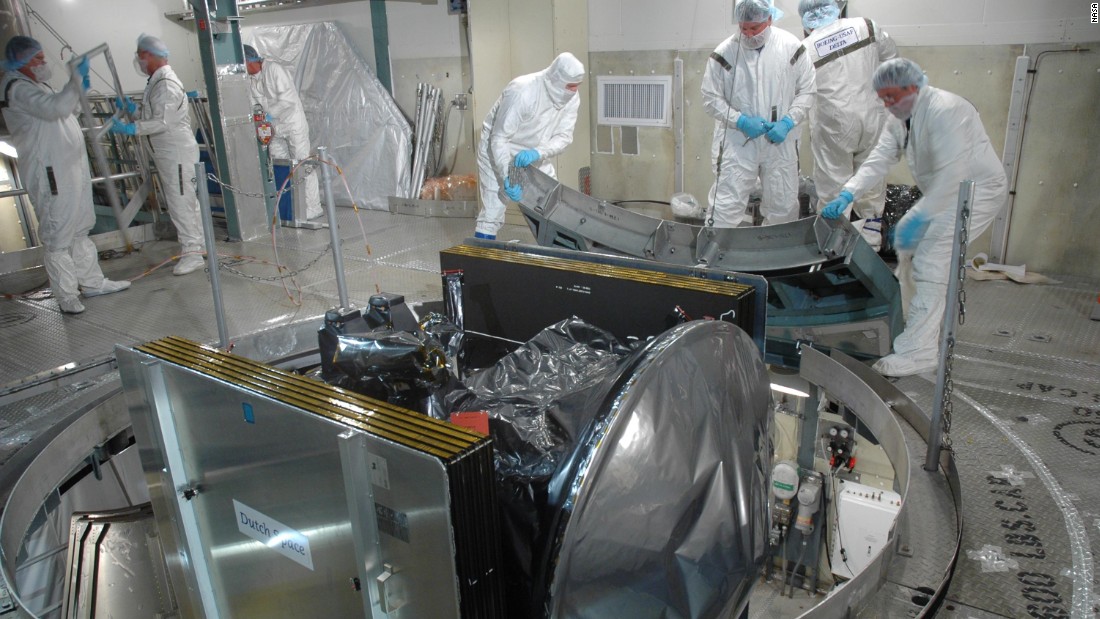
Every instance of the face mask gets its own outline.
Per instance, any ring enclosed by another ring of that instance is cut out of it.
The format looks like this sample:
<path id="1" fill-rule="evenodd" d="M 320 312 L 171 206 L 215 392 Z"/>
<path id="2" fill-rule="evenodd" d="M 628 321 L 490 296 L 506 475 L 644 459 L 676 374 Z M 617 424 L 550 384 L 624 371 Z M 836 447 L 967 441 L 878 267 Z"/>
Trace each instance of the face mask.
<path id="1" fill-rule="evenodd" d="M 48 81 L 52 76 L 52 70 L 50 66 L 46 64 L 42 64 L 31 67 L 31 71 L 36 82 L 43 83 Z"/>
<path id="2" fill-rule="evenodd" d="M 898 100 L 892 105 L 887 106 L 887 109 L 892 115 L 901 120 L 905 120 L 910 117 L 919 91 L 910 94 Z"/>
<path id="3" fill-rule="evenodd" d="M 133 58 L 133 66 L 135 70 L 140 76 L 145 77 L 149 77 L 149 75 L 146 71 L 146 65 L 136 54 Z"/>
<path id="4" fill-rule="evenodd" d="M 576 91 L 569 90 L 562 86 L 548 83 L 547 86 L 547 92 L 554 106 L 558 109 L 563 107 L 577 94 Z"/>
<path id="5" fill-rule="evenodd" d="M 742 33 L 741 40 L 741 45 L 747 49 L 754 50 L 762 48 L 770 37 L 770 26 L 758 34 L 753 36 L 746 36 Z"/>

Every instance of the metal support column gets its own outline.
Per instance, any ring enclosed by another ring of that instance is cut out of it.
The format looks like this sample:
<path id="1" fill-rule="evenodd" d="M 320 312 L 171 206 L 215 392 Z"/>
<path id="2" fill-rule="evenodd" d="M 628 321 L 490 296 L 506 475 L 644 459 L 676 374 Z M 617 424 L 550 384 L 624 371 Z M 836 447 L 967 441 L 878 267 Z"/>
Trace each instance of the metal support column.
<path id="1" fill-rule="evenodd" d="M 1026 55 L 1017 57 L 1011 92 L 1005 141 L 1002 159 L 1002 163 L 1008 180 L 1009 190 L 1005 206 L 999 211 L 993 222 L 990 246 L 990 260 L 995 263 L 1005 263 L 1011 217 L 1014 203 L 1025 119 L 1030 89 L 1029 84 L 1033 77 L 1029 72 L 1031 58 Z"/>
<path id="2" fill-rule="evenodd" d="M 673 62 L 673 83 L 672 104 L 674 143 L 674 193 L 684 192 L 684 84 L 683 59 L 676 57 Z"/>
<path id="3" fill-rule="evenodd" d="M 960 182 L 953 247 L 949 270 L 947 301 L 941 333 L 936 384 L 929 430 L 927 455 L 924 468 L 931 472 L 938 470 L 941 446 L 945 434 L 950 425 L 952 384 L 951 367 L 957 326 L 965 321 L 963 281 L 965 277 L 965 268 L 963 261 L 965 257 L 971 208 L 973 201 L 975 183 L 971 179 Z"/>
<path id="4" fill-rule="evenodd" d="M 801 429 L 798 448 L 797 463 L 800 468 L 806 470 L 814 470 L 814 463 L 819 418 L 820 390 L 816 385 L 809 383 L 809 396 L 803 400 L 801 412 Z"/>
<path id="5" fill-rule="evenodd" d="M 218 64 L 244 64 L 243 53 L 236 2 L 223 2 L 224 7 L 214 6 L 217 13 L 211 12 L 208 0 L 190 0 L 194 15 L 199 45 L 200 58 L 207 91 L 212 133 L 209 137 L 214 144 L 213 161 L 218 176 L 223 183 L 230 184 L 234 182 L 226 154 L 228 150 L 224 127 L 221 121 L 223 113 L 218 83 Z M 229 237 L 233 239 L 241 239 L 241 228 L 236 206 L 236 197 L 229 191 L 223 190 L 222 197 Z M 205 183 L 205 173 L 199 176 L 200 184 Z"/>
<path id="6" fill-rule="evenodd" d="M 228 345 L 229 339 L 220 284 L 219 267 L 208 185 L 203 179 L 205 175 L 205 165 L 201 162 L 195 164 L 196 184 L 198 193 L 207 257 L 207 266 L 209 270 L 215 316 L 219 339 L 219 348 L 225 350 Z"/>
<path id="7" fill-rule="evenodd" d="M 332 189 L 330 164 L 328 162 L 326 147 L 318 147 L 318 158 L 321 162 L 322 182 L 325 194 L 327 216 L 329 224 L 330 236 L 332 247 L 334 267 L 340 305 L 341 309 L 349 307 L 349 301 L 342 255 L 342 250 L 339 232 L 334 195 Z"/>
<path id="8" fill-rule="evenodd" d="M 370 8 L 376 67 L 376 76 L 386 90 L 392 94 L 392 82 L 389 51 L 388 26 L 388 19 L 384 0 L 370 0 Z"/>

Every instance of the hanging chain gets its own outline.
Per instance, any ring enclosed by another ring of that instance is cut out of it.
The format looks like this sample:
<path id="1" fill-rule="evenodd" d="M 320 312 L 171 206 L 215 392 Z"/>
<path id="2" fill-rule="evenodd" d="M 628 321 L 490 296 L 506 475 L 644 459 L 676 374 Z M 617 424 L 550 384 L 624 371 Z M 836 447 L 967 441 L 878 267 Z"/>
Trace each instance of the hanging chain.
<path id="1" fill-rule="evenodd" d="M 207 179 L 217 184 L 225 190 L 240 196 L 262 199 L 267 199 L 266 195 L 262 193 L 255 193 L 247 192 L 222 181 L 213 173 L 207 173 Z M 286 184 L 282 191 L 284 194 L 290 191 L 304 181 L 308 173 L 304 171 L 301 178 Z"/>
<path id="2" fill-rule="evenodd" d="M 964 262 L 967 250 L 970 213 L 970 201 L 966 201 L 963 206 L 960 213 L 961 222 L 956 222 L 960 226 L 959 235 L 959 252 L 960 260 L 959 267 L 955 275 L 958 281 L 957 299 L 947 301 L 957 303 L 958 307 L 957 322 L 959 326 L 965 324 L 965 274 L 966 268 Z M 956 339 L 954 333 L 947 341 L 947 349 L 945 369 L 945 381 L 942 405 L 943 412 L 942 421 L 942 445 L 945 450 L 952 450 L 952 443 L 950 433 L 952 418 L 952 403 L 953 381 L 952 377 L 953 355 Z"/>
<path id="3" fill-rule="evenodd" d="M 267 277 L 258 276 L 245 273 L 235 268 L 224 262 L 219 263 L 219 268 L 238 276 L 256 281 L 271 282 L 294 277 L 306 271 L 312 267 L 332 249 L 332 245 L 330 242 L 327 247 L 319 254 L 303 266 L 293 271 L 280 272 L 279 275 Z M 282 270 L 286 267 L 276 267 Z"/>

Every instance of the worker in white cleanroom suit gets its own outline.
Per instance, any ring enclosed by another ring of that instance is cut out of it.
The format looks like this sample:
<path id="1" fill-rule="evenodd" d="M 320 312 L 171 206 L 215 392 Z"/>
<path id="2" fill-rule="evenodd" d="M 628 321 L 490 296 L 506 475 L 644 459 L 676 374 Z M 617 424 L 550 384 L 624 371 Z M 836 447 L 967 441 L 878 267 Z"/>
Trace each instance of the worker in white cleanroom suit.
<path id="1" fill-rule="evenodd" d="M 90 170 L 84 138 L 74 113 L 79 105 L 80 89 L 89 87 L 87 57 L 77 64 L 76 70 L 61 91 L 54 91 L 47 83 L 52 73 L 39 42 L 27 36 L 14 36 L 6 45 L 3 66 L 5 73 L 0 83 L 0 108 L 18 154 L 19 169 L 38 221 L 38 234 L 44 249 L 43 262 L 55 297 L 62 312 L 76 314 L 85 310 L 78 295 L 89 297 L 121 291 L 130 287 L 130 281 L 113 281 L 104 277 L 99 265 L 96 247 L 87 236 L 95 223 Z"/>
<path id="2" fill-rule="evenodd" d="M 875 362 L 874 369 L 887 376 L 904 376 L 932 370 L 937 366 L 939 337 L 947 301 L 946 297 L 953 240 L 960 181 L 974 180 L 975 192 L 969 225 L 969 238 L 975 238 L 987 228 L 1007 200 L 1007 180 L 1000 160 L 995 152 L 973 105 L 962 97 L 927 85 L 927 80 L 918 64 L 908 59 L 896 58 L 879 65 L 873 76 L 873 87 L 891 115 L 875 148 L 836 198 L 825 207 L 823 217 L 839 216 L 858 196 L 877 184 L 904 155 L 912 175 L 923 195 L 896 225 L 894 243 L 899 255 L 899 275 L 911 271 L 913 297 L 907 301 L 906 329 L 894 339 L 893 353 Z M 911 270 L 904 267 L 911 259 Z M 902 290 L 909 288 L 903 280 Z"/>
<path id="3" fill-rule="evenodd" d="M 534 165 L 549 176 L 555 176 L 555 169 L 550 159 L 561 153 L 572 141 L 580 101 L 576 93 L 585 73 L 584 65 L 573 55 L 567 52 L 557 56 L 548 68 L 538 72 L 517 77 L 508 84 L 485 118 L 478 150 L 479 183 L 482 206 L 477 218 L 475 237 L 493 239 L 504 222 L 505 206 L 499 194 L 502 189 L 509 199 L 518 202 L 522 196 L 522 187 L 509 183 L 508 174 L 510 164 L 520 167 Z"/>
<path id="4" fill-rule="evenodd" d="M 150 35 L 142 35 L 138 40 L 134 63 L 137 70 L 148 77 L 137 123 L 116 122 L 110 129 L 112 133 L 147 136 L 169 213 L 177 231 L 181 249 L 180 258 L 173 270 L 174 275 L 185 275 L 204 267 L 204 242 L 195 182 L 195 164 L 199 162 L 199 149 L 190 124 L 188 97 L 183 85 L 168 63 L 169 50 L 162 40 Z M 137 108 L 128 98 L 124 103 L 132 114 Z"/>
<path id="5" fill-rule="evenodd" d="M 872 73 L 879 64 L 897 56 L 896 45 L 888 34 L 867 18 L 839 18 L 840 10 L 835 0 L 800 0 L 799 11 L 804 28 L 811 33 L 802 41 L 816 72 L 816 94 L 810 114 L 811 147 L 815 164 L 813 177 L 819 201 L 814 207 L 820 213 L 828 198 L 837 195 L 843 183 L 854 174 L 876 144 L 888 114 L 877 98 L 871 84 Z M 864 193 L 845 213 L 853 209 L 860 219 L 881 218 L 885 200 L 885 178 Z"/>
<path id="6" fill-rule="evenodd" d="M 274 137 L 269 146 L 269 153 L 272 158 L 304 160 L 311 155 L 309 126 L 298 90 L 288 69 L 276 62 L 265 61 L 252 46 L 244 45 L 246 69 L 250 77 L 251 100 L 253 104 L 260 104 L 274 128 Z M 299 176 L 303 176 L 307 220 L 320 217 L 323 213 L 320 201 L 318 175 L 312 166 L 301 166 L 295 173 L 294 182 L 298 182 Z"/>
<path id="7" fill-rule="evenodd" d="M 772 27 L 772 21 L 783 15 L 771 0 L 738 0 L 734 10 L 735 19 L 739 24 L 739 32 L 722 42 L 711 54 L 706 66 L 701 88 L 703 107 L 716 121 L 712 144 L 712 163 L 715 167 L 716 179 L 710 191 L 707 225 L 715 227 L 737 227 L 743 222 L 752 225 L 752 215 L 748 210 L 749 197 L 759 175 L 763 189 L 761 207 L 765 225 L 794 221 L 798 216 L 797 132 L 793 131 L 806 117 L 815 93 L 814 70 L 805 50 L 795 36 L 781 29 Z"/>

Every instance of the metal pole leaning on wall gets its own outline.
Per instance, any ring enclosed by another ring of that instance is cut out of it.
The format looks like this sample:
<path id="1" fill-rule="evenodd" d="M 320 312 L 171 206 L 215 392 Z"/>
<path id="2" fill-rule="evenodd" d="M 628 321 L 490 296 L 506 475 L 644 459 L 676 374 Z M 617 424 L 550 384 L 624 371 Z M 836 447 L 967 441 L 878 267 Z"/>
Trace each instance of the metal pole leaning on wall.
<path id="1" fill-rule="evenodd" d="M 326 198 L 326 212 L 329 224 L 330 236 L 333 252 L 333 259 L 340 306 L 342 308 L 349 308 L 349 303 L 339 233 L 334 196 L 332 189 L 330 164 L 328 164 L 327 147 L 318 147 L 318 157 L 321 163 L 322 180 Z"/>
<path id="2" fill-rule="evenodd" d="M 967 246 L 969 224 L 975 184 L 971 179 L 960 182 L 953 247 L 950 263 L 947 296 L 947 305 L 944 314 L 939 351 L 939 362 L 928 441 L 928 449 L 924 469 L 933 473 L 938 469 L 940 452 L 944 442 L 950 448 L 949 432 L 952 413 L 952 361 L 957 327 L 965 322 L 965 293 L 963 289 L 965 274 L 964 260 Z"/>
<path id="3" fill-rule="evenodd" d="M 207 255 L 207 266 L 209 270 L 219 342 L 219 348 L 226 351 L 229 341 L 219 277 L 219 265 L 210 202 L 209 188 L 206 181 L 205 164 L 201 162 L 195 164 L 195 178 L 197 187 Z"/>
<path id="4" fill-rule="evenodd" d="M 107 179 L 104 183 L 108 201 L 128 252 L 133 249 L 127 229 L 129 223 L 124 221 L 121 201 L 111 173 L 110 167 L 101 140 L 121 111 L 117 112 L 103 126 L 96 126 L 95 121 L 86 92 L 82 87 L 79 91 L 79 99 L 83 116 L 86 124 L 89 129 L 89 142 L 91 146 L 97 170 L 102 178 Z M 82 55 L 74 56 L 68 64 L 69 72 L 73 72 L 80 61 L 83 57 L 91 58 L 100 54 L 105 55 L 107 62 L 112 68 L 112 74 L 115 75 L 113 64 L 107 45 L 104 43 Z M 121 87 L 116 77 L 117 96 L 122 97 Z"/>

